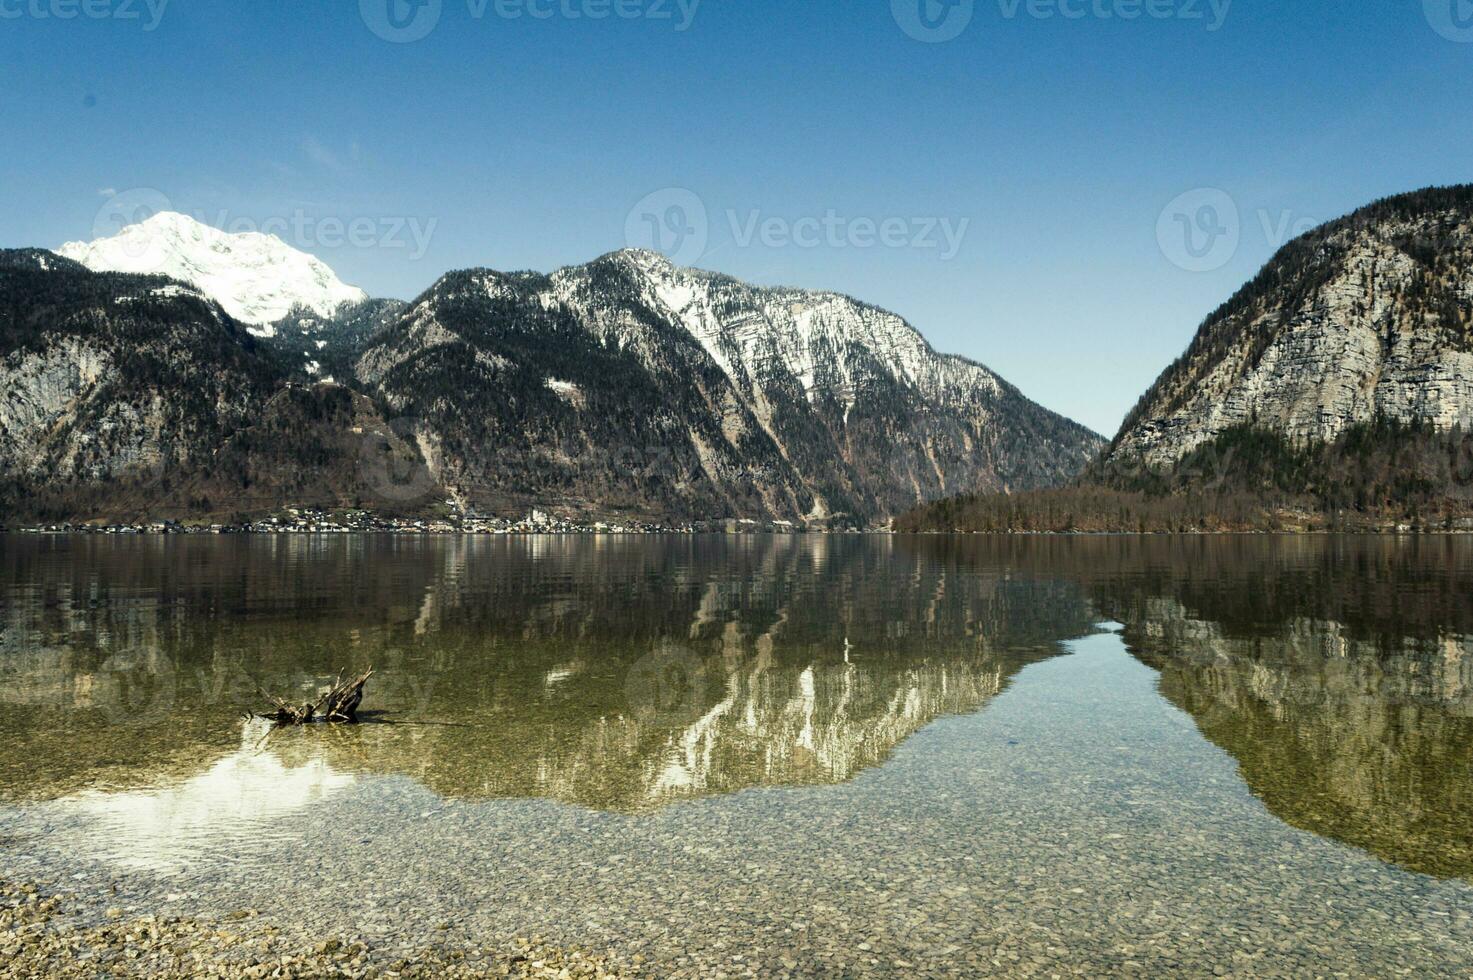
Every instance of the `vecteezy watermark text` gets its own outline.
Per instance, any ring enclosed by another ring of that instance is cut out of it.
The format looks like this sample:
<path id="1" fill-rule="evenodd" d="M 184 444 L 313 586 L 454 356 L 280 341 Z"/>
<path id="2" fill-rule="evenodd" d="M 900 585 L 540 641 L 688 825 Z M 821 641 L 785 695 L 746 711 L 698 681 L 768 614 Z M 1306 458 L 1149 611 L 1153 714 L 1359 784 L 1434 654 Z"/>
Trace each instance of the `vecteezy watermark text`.
<path id="1" fill-rule="evenodd" d="M 201 211 L 187 212 L 187 216 L 213 229 L 230 234 L 258 233 L 272 236 L 302 250 L 347 248 L 405 250 L 412 262 L 426 255 L 439 218 L 402 215 L 317 216 L 300 209 L 290 213 L 259 218 L 233 215 L 226 209 L 210 214 Z M 178 211 L 164 193 L 151 188 L 136 188 L 112 194 L 94 217 L 93 238 L 107 238 L 160 213 Z M 144 253 L 133 256 L 141 267 L 161 267 L 168 255 L 162 245 L 150 238 L 139 238 L 136 244 Z"/>
<path id="2" fill-rule="evenodd" d="M 1222 29 L 1229 14 L 1233 0 L 997 0 L 999 10 L 1006 20 L 1015 20 L 1022 14 L 1037 20 L 1063 19 L 1068 20 L 1110 20 L 1133 21 L 1141 19 L 1195 21 L 1204 22 L 1209 33 Z"/>
<path id="3" fill-rule="evenodd" d="M 1157 219 L 1157 242 L 1163 255 L 1176 266 L 1190 272 L 1211 272 L 1223 268 L 1236 256 L 1245 235 L 1245 226 L 1238 202 L 1225 191 L 1215 188 L 1198 188 L 1179 195 L 1164 207 Z M 1318 225 L 1318 220 L 1290 209 L 1259 208 L 1255 211 L 1257 231 L 1261 232 L 1264 244 L 1275 251 Z"/>
<path id="4" fill-rule="evenodd" d="M 0 0 L 0 20 L 19 20 L 23 19 L 68 21 L 77 19 L 98 20 L 134 21 L 141 23 L 143 32 L 155 31 L 161 22 L 170 0 Z"/>
<path id="5" fill-rule="evenodd" d="M 465 0 L 466 13 L 472 21 L 481 21 L 489 17 L 509 21 L 569 21 L 640 20 L 668 24 L 677 32 L 686 32 L 692 25 L 703 0 Z M 438 26 L 445 11 L 444 0 L 359 0 L 360 17 L 372 33 L 384 40 L 396 43 L 408 43 L 424 39 Z"/>
<path id="6" fill-rule="evenodd" d="M 970 224 L 970 218 L 910 217 L 893 216 L 879 219 L 867 217 L 846 218 L 831 208 L 820 217 L 807 216 L 794 219 L 775 216 L 764 217 L 760 210 L 754 209 L 741 214 L 733 210 L 726 211 L 733 241 L 738 247 L 747 248 L 754 242 L 770 248 L 794 247 L 808 249 L 823 247 L 844 248 L 940 249 L 940 258 L 947 262 L 957 255 Z"/>
<path id="7" fill-rule="evenodd" d="M 724 210 L 730 244 L 740 248 L 760 247 L 778 249 L 856 248 L 912 249 L 935 252 L 943 262 L 958 256 L 972 219 L 935 216 L 845 216 L 832 207 L 816 214 L 793 216 L 768 214 L 759 208 Z M 678 264 L 691 265 L 705 256 L 711 237 L 711 217 L 702 198 L 686 188 L 666 188 L 646 196 L 631 209 L 626 218 L 625 239 L 628 246 L 661 252 Z"/>
<path id="8" fill-rule="evenodd" d="M 1022 17 L 1038 20 L 1103 21 L 1172 20 L 1203 23 L 1209 33 L 1219 31 L 1227 21 L 1233 0 L 995 0 L 1002 20 L 1014 21 Z M 928 43 L 941 43 L 955 39 L 967 30 L 976 16 L 978 0 L 891 0 L 891 14 L 904 33 L 916 40 Z"/>
<path id="9" fill-rule="evenodd" d="M 498 18 L 508 20 L 527 18 L 538 20 L 603 20 L 607 19 L 669 21 L 677 32 L 685 32 L 692 25 L 702 0 L 467 0 L 468 11 L 473 19 L 483 19 L 489 10 Z"/>
<path id="10" fill-rule="evenodd" d="M 298 209 L 291 214 L 257 220 L 243 217 L 231 218 L 227 212 L 219 212 L 212 217 L 199 212 L 192 216 L 205 223 L 231 234 L 254 232 L 273 236 L 301 248 L 378 248 L 409 251 L 410 260 L 423 258 L 439 219 L 413 216 L 361 216 L 346 218 L 334 216 L 314 216 Z"/>

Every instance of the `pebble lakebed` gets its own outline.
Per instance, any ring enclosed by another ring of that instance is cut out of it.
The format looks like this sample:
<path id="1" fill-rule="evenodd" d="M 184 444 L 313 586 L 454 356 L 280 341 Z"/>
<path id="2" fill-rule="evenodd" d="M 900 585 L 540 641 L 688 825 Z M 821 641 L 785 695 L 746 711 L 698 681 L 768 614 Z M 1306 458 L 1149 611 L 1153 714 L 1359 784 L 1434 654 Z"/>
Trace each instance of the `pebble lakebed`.
<path id="1" fill-rule="evenodd" d="M 455 801 L 439 797 L 405 776 L 364 779 L 317 811 L 293 817 L 257 850 L 180 867 L 168 875 L 120 872 L 116 862 L 80 857 L 99 829 L 61 809 L 0 817 L 0 829 L 29 881 L 65 868 L 96 917 L 99 905 L 118 908 L 122 921 L 156 927 L 162 914 L 229 924 L 242 908 L 257 910 L 239 929 L 307 959 L 279 975 L 399 975 L 419 969 L 487 975 L 527 968 L 514 937 L 539 936 L 572 961 L 552 969 L 679 977 L 1085 975 L 1101 973 L 1272 976 L 1373 972 L 1390 975 L 1460 972 L 1473 948 L 1469 883 L 1417 874 L 1275 820 L 1242 785 L 1230 760 L 1152 691 L 1153 673 L 1125 656 L 1116 636 L 1076 642 L 1074 655 L 1030 667 L 986 712 L 938 721 L 901 746 L 888 764 L 834 787 L 749 790 L 636 815 L 609 813 L 542 800 Z M 247 970 L 246 960 L 224 959 L 227 970 Z"/>

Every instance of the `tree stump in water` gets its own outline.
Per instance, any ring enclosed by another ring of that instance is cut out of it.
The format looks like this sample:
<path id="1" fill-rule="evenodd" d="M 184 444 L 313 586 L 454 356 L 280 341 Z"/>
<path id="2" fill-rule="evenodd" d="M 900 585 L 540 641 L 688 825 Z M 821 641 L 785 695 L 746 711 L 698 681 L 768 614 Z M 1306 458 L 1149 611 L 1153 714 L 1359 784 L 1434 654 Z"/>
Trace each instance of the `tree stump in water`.
<path id="1" fill-rule="evenodd" d="M 357 723 L 357 710 L 362 701 L 364 685 L 373 672 L 371 666 L 366 672 L 350 683 L 342 683 L 340 679 L 328 693 L 325 708 L 325 717 L 328 722 L 339 723 Z"/>
<path id="2" fill-rule="evenodd" d="M 283 726 L 305 725 L 317 721 L 352 724 L 357 722 L 357 710 L 363 700 L 363 687 L 373 672 L 371 666 L 366 672 L 354 679 L 345 682 L 340 673 L 333 686 L 314 701 L 296 705 L 262 692 L 275 706 L 275 712 L 259 715 Z"/>

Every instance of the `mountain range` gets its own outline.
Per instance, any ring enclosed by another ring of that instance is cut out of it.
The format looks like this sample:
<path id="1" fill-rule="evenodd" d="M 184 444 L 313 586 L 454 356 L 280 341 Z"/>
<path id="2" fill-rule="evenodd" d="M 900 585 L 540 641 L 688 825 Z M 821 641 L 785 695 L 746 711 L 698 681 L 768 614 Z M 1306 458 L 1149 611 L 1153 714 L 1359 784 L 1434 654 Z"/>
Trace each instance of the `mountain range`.
<path id="1" fill-rule="evenodd" d="M 662 521 L 725 518 L 862 526 L 941 501 L 906 526 L 948 526 L 987 495 L 1020 494 L 983 510 L 1027 511 L 1026 491 L 1138 491 L 1164 499 L 1204 491 L 1326 512 L 1473 508 L 1473 186 L 1429 189 L 1377 202 L 1293 240 L 1201 326 L 1187 350 L 1147 391 L 1111 442 L 1038 406 L 981 364 L 937 352 L 901 317 L 838 293 L 754 286 L 720 274 L 678 267 L 657 253 L 628 249 L 547 274 L 473 269 L 448 272 L 412 302 L 368 298 L 317 260 L 267 235 L 229 235 L 178 214 L 160 214 L 95 243 L 0 252 L 0 488 L 11 511 L 50 515 L 260 513 L 295 505 L 410 510 L 448 500 L 463 509 L 511 516 L 537 506 L 571 518 L 625 516 Z M 1117 498 L 1096 495 L 1087 506 L 1111 511 L 1098 526 L 1147 526 Z M 1077 501 L 1052 498 L 1044 526 L 1077 520 Z M 1176 504 L 1166 524 L 1200 523 Z"/>
<path id="2" fill-rule="evenodd" d="M 465 509 L 512 515 L 535 505 L 571 516 L 627 515 L 664 520 L 727 518 L 849 524 L 874 522 L 930 499 L 967 490 L 1009 491 L 1061 484 L 1097 455 L 1105 440 L 1033 403 L 980 363 L 935 352 L 914 328 L 896 315 L 835 293 L 751 286 L 721 275 L 676 267 L 658 254 L 628 249 L 549 274 L 465 270 L 447 274 L 411 303 L 371 299 L 315 259 L 268 235 L 222 233 L 180 214 L 162 213 L 99 242 L 0 252 L 0 424 L 0 490 L 11 513 L 54 518 L 261 513 L 288 506 L 415 508 L 448 498 Z"/>
<path id="3" fill-rule="evenodd" d="M 1066 489 L 1004 501 L 976 493 L 922 507 L 900 523 L 914 529 L 1003 529 L 1182 530 L 1195 528 L 1389 526 L 1473 527 L 1473 185 L 1428 189 L 1385 199 L 1310 231 L 1283 247 L 1254 278 L 1204 321 L 1187 349 L 1144 394 L 1104 453 Z"/>

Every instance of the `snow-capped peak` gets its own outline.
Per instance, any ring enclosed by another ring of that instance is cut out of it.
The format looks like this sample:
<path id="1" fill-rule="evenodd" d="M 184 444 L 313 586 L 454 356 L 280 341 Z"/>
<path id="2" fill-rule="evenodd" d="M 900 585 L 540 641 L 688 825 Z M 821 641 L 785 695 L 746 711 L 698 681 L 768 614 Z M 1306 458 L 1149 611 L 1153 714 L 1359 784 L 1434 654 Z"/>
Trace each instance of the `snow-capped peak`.
<path id="1" fill-rule="evenodd" d="M 811 400 L 826 392 L 852 407 L 864 379 L 877 370 L 939 402 L 953 403 L 1001 394 L 1001 380 L 987 368 L 958 357 L 938 354 L 912 325 L 896 315 L 833 292 L 750 285 L 717 273 L 680 267 L 658 252 L 631 248 L 612 253 L 634 271 L 652 308 L 663 311 L 693 336 L 736 385 L 769 374 L 779 366 L 801 384 Z M 577 267 L 554 273 L 555 278 L 579 277 L 587 267 Z"/>
<path id="2" fill-rule="evenodd" d="M 330 318 L 342 305 L 367 299 L 363 290 L 344 284 L 327 265 L 311 255 L 295 249 L 273 235 L 253 232 L 227 233 L 177 212 L 160 212 L 143 221 L 123 228 L 118 234 L 91 242 L 70 242 L 56 251 L 96 271 L 163 274 L 191 284 L 218 302 L 232 316 L 255 329 L 257 335 L 271 335 L 271 326 L 299 306 Z"/>
<path id="3" fill-rule="evenodd" d="M 677 268 L 673 262 L 663 253 L 647 249 L 632 247 L 627 247 L 612 254 L 629 262 L 640 268 L 667 271 Z"/>

